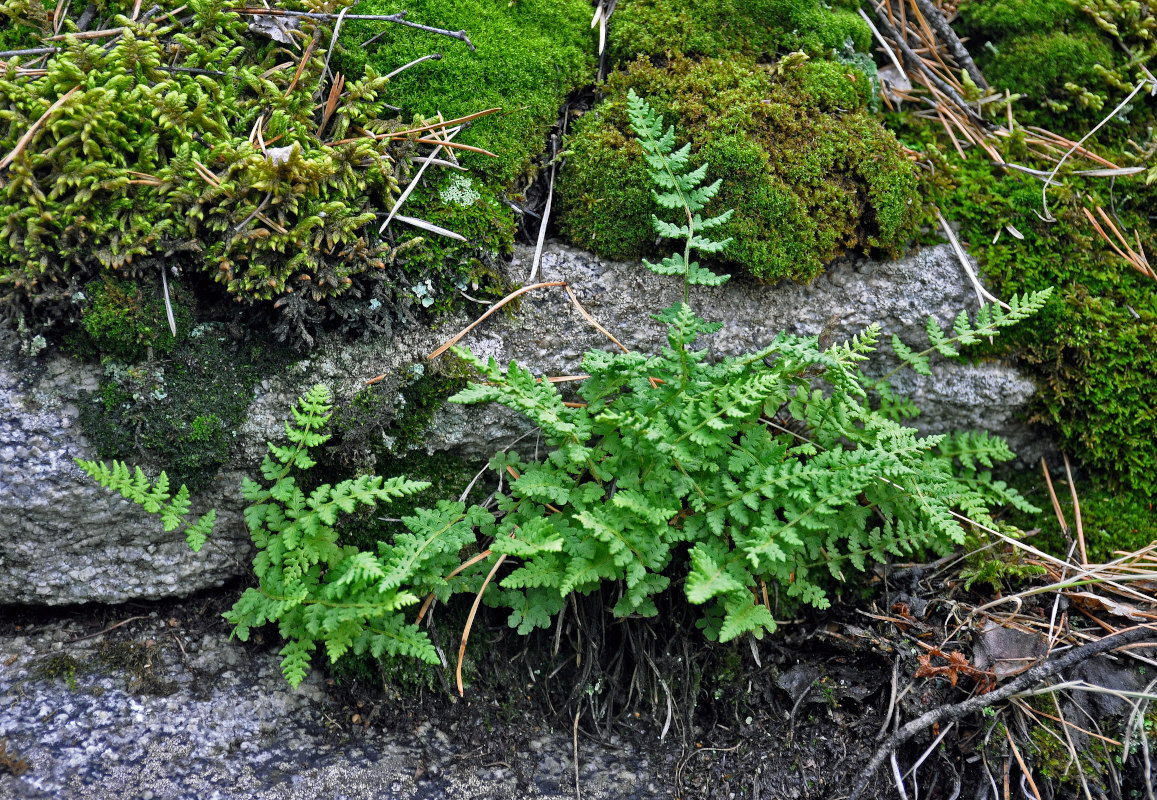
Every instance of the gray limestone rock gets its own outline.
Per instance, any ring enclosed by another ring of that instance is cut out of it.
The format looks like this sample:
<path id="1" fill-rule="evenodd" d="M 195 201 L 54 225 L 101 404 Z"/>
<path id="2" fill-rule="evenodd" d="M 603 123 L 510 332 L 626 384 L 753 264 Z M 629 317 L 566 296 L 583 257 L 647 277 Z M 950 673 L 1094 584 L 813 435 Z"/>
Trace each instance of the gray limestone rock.
<path id="1" fill-rule="evenodd" d="M 240 516 L 239 476 L 259 465 L 269 439 L 279 440 L 291 405 L 312 383 L 327 383 L 340 403 L 351 398 L 379 374 L 388 395 L 426 367 L 426 355 L 471 320 L 463 316 L 443 320 L 436 330 L 415 326 L 398 331 L 394 338 L 354 343 L 324 343 L 306 360 L 260 384 L 229 464 L 194 502 L 196 512 L 214 506 L 220 511 L 215 535 L 199 555 L 191 553 L 180 536 L 162 533 L 157 519 L 90 482 L 72 463 L 73 457 L 94 458 L 77 425 L 79 392 L 97 387 L 98 371 L 57 354 L 24 357 L 14 332 L 0 330 L 0 400 L 8 410 L 0 425 L 0 597 L 7 602 L 48 605 L 183 596 L 248 572 L 249 544 Z M 779 330 L 801 335 L 822 334 L 836 342 L 880 321 L 886 338 L 895 333 L 914 347 L 925 343 L 924 323 L 931 314 L 948 327 L 960 309 L 976 310 L 977 302 L 967 278 L 948 246 L 928 248 L 898 261 L 847 260 L 834 265 L 810 285 L 763 285 L 737 278 L 718 288 L 695 287 L 690 301 L 703 318 L 724 323 L 709 345 L 720 356 L 763 347 Z M 1032 383 L 1006 364 L 936 362 L 931 379 L 902 371 L 893 382 L 925 411 L 913 424 L 926 432 L 981 428 L 1005 437 L 1022 457 L 1033 459 L 1049 446 L 1046 437 L 1019 421 L 1033 393 Z M 681 298 L 678 281 L 654 275 L 637 264 L 608 262 L 557 243 L 546 248 L 537 281 L 566 280 L 586 310 L 627 348 L 650 351 L 665 343 L 665 328 L 649 316 Z M 549 287 L 524 294 L 516 317 L 498 313 L 473 330 L 461 343 L 480 355 L 523 364 L 545 375 L 577 374 L 586 349 L 615 347 L 578 312 L 561 287 Z M 446 450 L 485 456 L 530 431 L 526 422 L 504 408 L 446 405 L 439 410 L 423 443 L 428 452 Z M 509 267 L 513 280 L 525 281 L 533 254 L 523 247 Z"/>

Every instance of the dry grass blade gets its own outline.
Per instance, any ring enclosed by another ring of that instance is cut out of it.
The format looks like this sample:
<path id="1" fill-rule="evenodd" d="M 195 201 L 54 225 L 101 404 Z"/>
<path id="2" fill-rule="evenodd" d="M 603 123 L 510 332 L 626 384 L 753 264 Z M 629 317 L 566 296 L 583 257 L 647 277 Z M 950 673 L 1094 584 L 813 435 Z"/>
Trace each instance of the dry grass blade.
<path id="1" fill-rule="evenodd" d="M 980 282 L 949 224 L 937 207 L 936 212 L 937 218 L 957 257 L 973 285 L 981 306 L 990 301 L 997 304 L 1006 310 L 1010 310 L 1009 306 L 987 291 Z"/>
<path id="2" fill-rule="evenodd" d="M 80 89 L 80 85 L 74 87 L 55 101 L 18 141 L 13 150 L 0 161 L 0 170 L 7 168 L 27 147 L 35 136 L 36 133 L 52 114 L 62 106 Z"/>
<path id="3" fill-rule="evenodd" d="M 1108 234 L 1088 208 L 1082 208 L 1083 212 L 1096 231 L 1115 253 L 1127 262 L 1134 269 L 1147 277 L 1157 279 L 1157 275 L 1149 265 L 1144 255 L 1133 251 L 1125 239 L 1102 208 L 1098 206 L 1097 210 L 1103 219 L 1124 246 L 1123 250 Z"/>
<path id="4" fill-rule="evenodd" d="M 1059 170 L 1062 164 L 1087 140 L 1112 119 L 1144 88 L 1150 84 L 1152 79 L 1148 78 L 1139 82 L 1125 99 L 1068 150 L 1054 168 L 1042 190 L 1042 205 L 1044 213 L 1041 218 L 1048 222 L 1055 222 L 1056 220 L 1048 210 L 1047 201 L 1047 190 L 1051 181 Z"/>
<path id="5" fill-rule="evenodd" d="M 415 141 L 424 144 L 439 145 L 449 148 L 457 149 L 476 153 L 497 159 L 497 155 L 485 149 L 469 145 L 452 142 L 420 138 Z"/>
<path id="6" fill-rule="evenodd" d="M 290 96 L 295 88 L 303 72 L 306 65 L 312 56 L 313 52 L 318 40 L 316 32 L 306 49 L 293 77 L 285 93 L 286 98 Z"/>
<path id="7" fill-rule="evenodd" d="M 125 31 L 124 27 L 118 27 L 109 29 L 76 33 L 60 34 L 44 38 L 44 41 L 65 41 L 69 39 L 84 40 L 110 37 L 120 35 Z"/>
<path id="8" fill-rule="evenodd" d="M 394 214 L 392 218 L 399 221 L 424 230 L 449 238 L 465 242 L 468 241 L 464 236 L 453 231 L 421 219 L 400 214 Z"/>
<path id="9" fill-rule="evenodd" d="M 460 696 L 464 696 L 464 690 L 462 678 L 462 668 L 464 655 L 472 625 L 484 592 L 498 570 L 505 561 L 507 554 L 502 554 L 489 572 L 475 598 L 464 627 L 458 654 L 458 662 L 456 670 L 456 683 Z"/>
<path id="10" fill-rule="evenodd" d="M 496 107 L 448 121 L 441 121 L 414 128 L 382 134 L 373 134 L 371 138 L 382 139 L 389 139 L 398 138 L 412 134 L 458 126 L 482 117 L 501 111 L 502 107 Z M 345 143 L 344 141 L 333 144 Z"/>
<path id="11" fill-rule="evenodd" d="M 425 171 L 434 157 L 438 155 L 442 148 L 451 144 L 450 140 L 462 129 L 459 127 L 445 133 L 445 139 L 438 139 L 434 149 L 427 157 L 415 175 L 397 199 L 378 232 L 383 233 L 398 213 L 403 205 L 420 182 Z"/>
<path id="12" fill-rule="evenodd" d="M 344 75 L 338 73 L 328 95 L 322 118 L 317 130 L 317 135 L 320 139 L 322 133 L 336 109 L 341 95 L 344 90 L 345 79 Z"/>
<path id="13" fill-rule="evenodd" d="M 625 353 L 630 352 L 618 339 L 611 334 L 592 317 L 581 305 L 569 285 L 564 284 L 564 287 L 570 299 L 576 308 L 584 318 L 616 345 Z"/>
<path id="14" fill-rule="evenodd" d="M 1083 529 L 1082 515 L 1070 464 L 1066 454 L 1062 453 L 1073 504 L 1076 525 L 1077 541 L 1081 559 L 1081 565 L 1086 566 L 1088 561 Z"/>
<path id="15" fill-rule="evenodd" d="M 1042 800 L 1041 796 L 1031 772 L 1028 768 L 1020 753 L 1012 737 L 1010 730 L 1005 725 L 1005 731 L 1009 745 L 1023 774 L 1027 779 L 1034 796 L 1038 800 Z"/>
<path id="16" fill-rule="evenodd" d="M 476 320 L 438 348 L 428 356 L 428 360 L 432 360 L 442 354 L 460 340 L 475 327 L 508 303 L 525 293 L 536 289 L 557 286 L 566 286 L 565 281 L 550 281 L 536 284 L 518 289 L 495 304 Z"/>

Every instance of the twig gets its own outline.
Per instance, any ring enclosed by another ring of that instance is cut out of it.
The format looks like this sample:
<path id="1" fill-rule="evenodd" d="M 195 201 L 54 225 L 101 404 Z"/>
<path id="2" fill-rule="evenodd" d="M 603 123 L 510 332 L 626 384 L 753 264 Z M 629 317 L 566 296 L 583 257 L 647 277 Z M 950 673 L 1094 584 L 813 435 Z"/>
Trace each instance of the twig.
<path id="1" fill-rule="evenodd" d="M 395 14 L 384 15 L 345 14 L 343 19 L 352 20 L 383 21 L 410 27 L 460 40 L 468 46 L 472 52 L 476 49 L 468 37 L 465 30 L 451 31 L 408 21 L 405 18 L 406 10 Z M 235 7 L 228 10 L 234 13 L 255 16 L 285 16 L 324 20 L 339 18 L 342 14 L 291 11 L 280 9 L 255 8 L 247 7 Z"/>
<path id="2" fill-rule="evenodd" d="M 471 330 L 490 316 L 499 309 L 522 294 L 535 289 L 549 287 L 566 285 L 565 281 L 554 281 L 540 283 L 521 288 L 508 295 L 489 309 L 481 316 L 429 355 L 427 360 L 432 360 L 439 356 L 455 344 Z"/>
<path id="3" fill-rule="evenodd" d="M 43 47 L 41 48 L 34 48 L 0 51 L 0 58 L 4 58 L 27 55 L 37 55 L 52 54 L 60 51 L 61 48 L 53 47 Z"/>
<path id="4" fill-rule="evenodd" d="M 83 636 L 68 640 L 63 643 L 70 644 L 101 636 L 130 622 L 148 618 L 145 616 L 134 616 L 110 626 L 99 632 Z"/>
<path id="5" fill-rule="evenodd" d="M 977 86 L 983 89 L 988 89 L 989 85 L 974 63 L 969 54 L 940 10 L 934 6 L 930 0 L 914 0 L 915 4 L 920 10 L 925 18 L 940 36 L 956 62 L 966 70 Z"/>
<path id="6" fill-rule="evenodd" d="M 985 128 L 989 128 L 993 126 L 980 115 L 949 85 L 933 72 L 911 48 L 882 13 L 877 8 L 877 18 L 882 28 L 902 54 L 907 62 L 916 68 L 928 78 L 930 82 L 952 102 L 979 124 Z"/>
<path id="7" fill-rule="evenodd" d="M 890 736 L 876 752 L 859 775 L 849 800 L 857 800 L 862 796 L 873 773 L 901 745 L 917 734 L 937 723 L 952 720 L 958 720 L 1017 694 L 1058 673 L 1120 646 L 1140 641 L 1157 633 L 1157 629 L 1149 626 L 1138 626 L 1069 651 L 1057 658 L 1043 662 L 1031 668 L 1009 683 L 989 693 L 977 696 L 956 704 L 941 707 L 925 713 Z"/>

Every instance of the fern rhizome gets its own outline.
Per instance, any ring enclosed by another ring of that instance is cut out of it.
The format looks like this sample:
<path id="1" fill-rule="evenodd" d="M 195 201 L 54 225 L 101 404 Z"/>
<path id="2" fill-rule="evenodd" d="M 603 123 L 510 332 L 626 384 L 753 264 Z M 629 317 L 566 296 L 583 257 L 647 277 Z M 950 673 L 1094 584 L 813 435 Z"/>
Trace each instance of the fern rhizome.
<path id="1" fill-rule="evenodd" d="M 293 411 L 288 447 L 272 445 L 261 470 L 266 482 L 245 481 L 246 519 L 258 552 L 254 563 L 259 585 L 247 590 L 227 617 L 243 640 L 254 627 L 276 621 L 285 640 L 283 672 L 293 685 L 301 681 L 319 642 L 332 660 L 349 651 L 410 655 L 437 664 L 439 655 L 417 623 L 420 601 L 466 593 L 509 611 L 509 624 L 523 634 L 548 625 L 572 593 L 590 593 L 609 582 L 618 588 L 615 615 L 657 615 L 657 595 L 675 583 L 702 612 L 700 626 L 710 639 L 724 641 L 775 630 L 767 585 L 821 608 L 828 604 L 826 586 L 875 560 L 952 549 L 977 525 L 999 529 L 991 510 L 998 505 L 1035 509 L 987 470 L 1013 456 L 1003 441 L 982 433 L 921 437 L 895 420 L 912 410 L 883 381 L 869 382 L 860 371 L 881 334 L 876 324 L 846 343 L 820 349 L 817 338 L 779 335 L 762 350 L 712 361 L 701 341 L 720 327 L 702 320 L 684 300 L 656 316 L 668 326 L 668 343 L 659 354 L 588 352 L 579 403 L 565 403 L 556 387 L 514 363 L 507 367 L 456 350 L 483 378 L 450 399 L 459 403 L 499 402 L 527 416 L 541 430 L 550 454 L 531 463 L 512 452 L 498 453 L 488 465 L 506 484 L 486 507 L 446 501 L 402 519 L 407 530 L 369 552 L 340 544 L 337 514 L 414 493 L 426 485 L 397 477 L 365 476 L 303 493 L 294 474 L 314 466 L 308 452 L 329 438 L 322 432 L 332 404 L 327 389 L 315 386 Z M 674 149 L 675 137 L 642 99 L 631 97 L 631 119 L 648 159 L 659 205 L 678 214 L 680 223 L 652 220 L 661 237 L 683 239 L 683 250 L 649 268 L 692 284 L 717 285 L 727 279 L 694 262 L 692 251 L 717 252 L 727 245 L 704 235 L 728 216 L 701 217 L 718 186 L 700 187 L 706 168 L 688 171 L 689 148 Z M 922 371 L 933 351 L 953 357 L 956 348 L 1032 315 L 1049 296 L 1044 292 L 1012 300 L 1011 310 L 983 308 L 974 323 L 962 313 L 951 338 L 930 322 L 930 347 L 919 354 L 897 345 L 900 360 Z M 139 476 L 127 496 L 157 511 L 165 500 Z M 127 467 L 90 468 L 95 478 L 118 489 L 128 484 Z"/>

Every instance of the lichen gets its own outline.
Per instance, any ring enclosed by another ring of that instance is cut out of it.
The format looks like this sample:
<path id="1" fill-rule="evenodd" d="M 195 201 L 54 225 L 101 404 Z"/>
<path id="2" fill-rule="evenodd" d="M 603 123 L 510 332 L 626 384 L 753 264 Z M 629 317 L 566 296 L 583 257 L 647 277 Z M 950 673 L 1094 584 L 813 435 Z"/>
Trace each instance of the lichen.
<path id="1" fill-rule="evenodd" d="M 570 157 L 560 177 L 561 230 L 575 243 L 612 258 L 634 258 L 654 253 L 653 239 L 646 221 L 658 210 L 647 184 L 641 152 L 628 133 L 624 99 L 631 88 L 643 96 L 690 141 L 697 160 L 710 162 L 708 179 L 723 178 L 723 186 L 709 213 L 731 207 L 737 211 L 720 235 L 735 237 L 723 258 L 762 280 L 810 280 L 831 260 L 847 250 L 875 249 L 895 255 L 913 230 L 916 181 L 912 167 L 890 135 L 866 108 L 872 94 L 870 78 L 850 65 L 797 58 L 778 66 L 709 59 L 695 61 L 676 54 L 661 67 L 641 58 L 607 80 L 605 101 L 580 120 L 568 145 Z"/>

